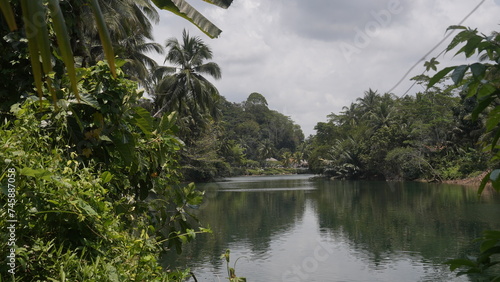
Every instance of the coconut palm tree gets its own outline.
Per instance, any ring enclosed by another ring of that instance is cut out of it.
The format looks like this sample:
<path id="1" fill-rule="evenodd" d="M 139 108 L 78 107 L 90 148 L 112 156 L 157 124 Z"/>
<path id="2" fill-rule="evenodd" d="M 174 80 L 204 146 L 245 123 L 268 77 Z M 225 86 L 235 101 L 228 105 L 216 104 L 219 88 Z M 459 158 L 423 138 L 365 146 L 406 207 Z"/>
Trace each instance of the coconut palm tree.
<path id="1" fill-rule="evenodd" d="M 136 81 L 143 87 L 148 90 L 151 88 L 150 82 L 150 72 L 158 66 L 155 60 L 145 54 L 155 52 L 160 54 L 164 54 L 164 50 L 161 44 L 153 42 L 146 42 L 147 38 L 140 33 L 136 32 L 117 42 L 113 47 L 118 58 L 122 59 L 126 62 L 122 67 L 122 69 L 129 79 Z"/>
<path id="2" fill-rule="evenodd" d="M 209 117 L 218 118 L 218 113 L 217 104 L 220 97 L 218 90 L 211 82 L 206 79 L 203 75 L 209 75 L 216 79 L 221 78 L 221 71 L 219 66 L 215 63 L 205 61 L 212 59 L 212 50 L 198 37 L 191 37 L 185 29 L 182 36 L 182 43 L 175 38 L 171 38 L 166 41 L 167 54 L 165 60 L 173 64 L 175 66 L 158 67 L 153 74 L 153 80 L 157 82 L 154 94 L 154 102 L 156 109 L 154 116 L 158 116 L 164 112 L 177 111 L 181 118 L 187 118 L 189 117 L 195 121 L 201 121 L 196 119 Z"/>
<path id="3" fill-rule="evenodd" d="M 18 30 L 21 18 L 25 28 L 28 41 L 34 83 L 40 96 L 43 95 L 43 81 L 46 81 L 54 100 L 57 98 L 51 83 L 51 78 L 45 75 L 52 72 L 52 56 L 51 48 L 56 48 L 60 52 L 60 56 L 65 65 L 74 95 L 78 97 L 77 80 L 75 66 L 75 48 L 84 43 L 70 39 L 84 37 L 82 24 L 88 24 L 87 28 L 95 25 L 112 73 L 116 76 L 112 42 L 109 30 L 118 31 L 124 31 L 128 25 L 122 26 L 121 22 L 127 22 L 131 19 L 141 20 L 145 18 L 135 16 L 139 15 L 154 16 L 156 9 L 151 5 L 152 1 L 158 8 L 169 11 L 191 22 L 211 38 L 218 37 L 221 32 L 217 27 L 184 0 L 139 0 L 135 1 L 125 0 L 106 1 L 102 0 L 78 0 L 66 1 L 50 0 L 46 1 L 38 0 L 0 0 L 0 11 L 4 19 L 2 25 L 7 25 L 10 31 Z M 112 7 L 118 11 L 126 11 L 127 5 L 121 5 L 126 2 L 136 4 L 127 12 L 119 12 L 124 17 L 105 17 L 102 11 Z M 208 2 L 223 8 L 228 8 L 233 0 L 212 0 Z M 57 38 L 57 44 L 51 44 L 49 37 L 49 28 L 47 21 Z M 48 14 L 49 10 L 51 20 L 40 20 L 40 16 Z M 78 17 L 77 11 L 86 10 L 85 17 Z M 80 28 L 73 29 L 72 25 L 80 24 Z M 82 54 L 89 54 L 89 49 L 84 49 Z M 145 21 L 140 24 L 147 26 L 149 22 Z M 39 64 L 43 63 L 43 69 Z"/>
<path id="4" fill-rule="evenodd" d="M 380 99 L 380 95 L 376 92 L 378 91 L 373 91 L 372 89 L 368 89 L 370 90 L 364 92 L 364 97 L 362 98 L 357 98 L 356 100 L 359 104 L 359 106 L 363 114 L 367 114 L 373 110 Z"/>
<path id="5" fill-rule="evenodd" d="M 129 78 L 139 82 L 143 87 L 147 88 L 149 70 L 157 66 L 155 61 L 146 55 L 147 52 L 155 52 L 163 54 L 163 49 L 161 45 L 153 42 L 148 42 L 154 40 L 152 31 L 153 25 L 159 22 L 159 15 L 153 4 L 148 0 L 117 0 L 113 1 L 105 0 L 99 0 L 99 4 L 102 8 L 102 13 L 110 35 L 115 56 L 125 61 L 122 69 Z M 76 35 L 72 37 L 75 56 L 80 56 L 82 65 L 91 65 L 96 63 L 97 61 L 105 59 L 105 51 L 98 35 L 98 31 L 88 10 L 84 5 L 72 5 L 80 8 L 70 8 L 67 12 L 77 16 L 83 20 L 75 21 L 72 30 Z M 72 0 L 75 2 L 81 1 L 79 0 Z"/>
<path id="6" fill-rule="evenodd" d="M 345 106 L 342 109 L 340 113 L 342 114 L 337 117 L 337 121 L 342 125 L 348 124 L 346 125 L 354 126 L 358 124 L 360 116 L 360 108 L 359 104 L 355 103 L 351 103 L 349 107 Z"/>

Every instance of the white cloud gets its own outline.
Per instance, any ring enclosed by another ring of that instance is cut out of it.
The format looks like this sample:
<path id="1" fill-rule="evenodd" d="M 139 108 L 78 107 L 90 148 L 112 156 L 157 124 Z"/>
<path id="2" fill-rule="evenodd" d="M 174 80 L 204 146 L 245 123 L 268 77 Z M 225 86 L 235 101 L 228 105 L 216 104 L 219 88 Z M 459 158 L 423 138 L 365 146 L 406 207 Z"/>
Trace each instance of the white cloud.
<path id="1" fill-rule="evenodd" d="M 156 41 L 162 43 L 169 37 L 180 37 L 183 28 L 187 28 L 192 35 L 198 35 L 213 48 L 214 59 L 222 68 L 223 78 L 215 83 L 222 94 L 231 102 L 242 102 L 251 92 L 259 92 L 265 96 L 271 108 L 290 116 L 303 130 L 306 135 L 314 134 L 313 128 L 317 122 L 326 121 L 327 114 L 340 112 L 343 105 L 347 106 L 370 88 L 383 93 L 391 88 L 409 68 L 442 39 L 448 26 L 458 24 L 480 1 L 384 0 L 368 1 L 356 0 L 344 1 L 322 0 L 235 0 L 227 11 L 204 3 L 196 7 L 223 30 L 219 39 L 210 40 L 187 21 L 161 10 L 161 21 L 155 32 Z M 463 24 L 487 33 L 498 30 L 500 7 L 496 0 L 488 0 Z M 354 45 L 359 30 L 369 35 L 369 41 L 363 45 L 347 60 L 341 48 L 341 43 Z M 401 96 L 411 84 L 409 78 L 424 71 L 422 61 L 404 82 L 392 92 Z M 385 19 L 383 11 L 396 4 L 402 10 Z M 452 53 L 438 59 L 445 64 L 450 64 Z M 446 47 L 445 42 L 428 59 L 436 55 Z M 203 1 L 192 1 L 193 5 Z"/>

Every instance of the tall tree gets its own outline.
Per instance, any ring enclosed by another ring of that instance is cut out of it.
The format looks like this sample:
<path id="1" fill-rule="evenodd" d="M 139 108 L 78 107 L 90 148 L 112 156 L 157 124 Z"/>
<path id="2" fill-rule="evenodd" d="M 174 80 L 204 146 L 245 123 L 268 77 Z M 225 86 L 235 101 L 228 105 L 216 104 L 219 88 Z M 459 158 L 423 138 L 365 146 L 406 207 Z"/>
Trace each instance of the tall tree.
<path id="1" fill-rule="evenodd" d="M 145 54 L 148 52 L 164 53 L 161 45 L 150 41 L 154 40 L 152 31 L 153 25 L 159 23 L 159 15 L 150 0 L 119 0 L 111 1 L 99 0 L 99 5 L 109 32 L 112 46 L 116 57 L 126 61 L 122 68 L 130 79 L 140 82 L 142 86 L 147 87 L 149 70 L 156 66 L 156 62 Z M 61 4 L 66 18 L 75 17 L 76 21 L 70 21 L 69 27 L 73 52 L 83 66 L 94 65 L 97 61 L 105 59 L 105 49 L 99 38 L 99 33 L 91 15 L 90 8 L 80 0 L 71 0 Z"/>
<path id="2" fill-rule="evenodd" d="M 207 125 L 210 118 L 218 118 L 219 113 L 217 107 L 220 97 L 220 95 L 216 87 L 203 76 L 208 75 L 216 79 L 221 78 L 221 71 L 219 66 L 214 62 L 205 62 L 212 59 L 212 50 L 198 37 L 191 37 L 185 29 L 182 36 L 182 43 L 175 38 L 171 38 L 166 41 L 166 48 L 168 49 L 165 60 L 173 64 L 173 66 L 166 66 L 158 67 L 153 74 L 153 80 L 157 81 L 154 92 L 155 116 L 159 116 L 162 112 L 168 112 L 177 111 L 180 117 L 180 121 L 184 123 L 184 128 L 192 128 Z"/>
<path id="3" fill-rule="evenodd" d="M 117 4 L 116 7 L 120 8 L 127 7 L 121 5 L 122 1 L 111 1 L 87 0 L 62 1 L 52 0 L 45 1 L 39 0 L 1 0 L 0 5 L 0 10 L 3 16 L 0 20 L 3 26 L 7 25 L 10 31 L 18 30 L 22 19 L 25 36 L 12 39 L 16 42 L 22 42 L 23 37 L 27 40 L 32 69 L 31 73 L 39 96 L 43 96 L 43 88 L 48 88 L 55 103 L 57 95 L 49 75 L 53 70 L 52 64 L 53 58 L 51 49 L 55 48 L 54 52 L 60 52 L 59 56 L 64 64 L 66 73 L 71 83 L 71 90 L 78 99 L 77 75 L 76 77 L 73 46 L 84 43 L 76 41 L 71 42 L 71 25 L 77 25 L 87 19 L 92 19 L 89 26 L 96 26 L 104 50 L 105 56 L 109 63 L 112 75 L 116 76 L 113 47 L 108 25 L 114 24 L 119 27 L 121 22 L 127 22 L 136 15 L 141 14 L 151 16 L 157 11 L 151 6 L 150 0 L 129 1 L 138 3 L 131 13 L 124 13 L 124 17 L 107 18 L 107 22 L 102 10 Z M 169 11 L 190 21 L 211 38 L 217 37 L 222 32 L 218 28 L 184 0 L 152 0 L 158 8 Z M 233 0 L 213 0 L 207 1 L 222 8 L 228 8 Z M 86 9 L 91 12 L 84 17 L 75 17 L 75 13 L 81 9 Z M 53 31 L 57 38 L 57 44 L 51 44 L 49 30 Z M 70 17 L 65 17 L 64 6 L 69 9 Z M 77 39 L 83 35 L 77 31 Z M 149 24 L 142 21 L 143 26 Z M 50 10 L 50 20 L 47 18 Z"/>
<path id="4" fill-rule="evenodd" d="M 363 114 L 367 114 L 374 110 L 374 108 L 379 100 L 380 100 L 380 95 L 376 92 L 378 91 L 374 91 L 371 89 L 367 90 L 369 91 L 365 91 L 364 96 L 363 98 L 357 98 L 358 103 L 359 101 L 359 106 L 363 113 Z"/>

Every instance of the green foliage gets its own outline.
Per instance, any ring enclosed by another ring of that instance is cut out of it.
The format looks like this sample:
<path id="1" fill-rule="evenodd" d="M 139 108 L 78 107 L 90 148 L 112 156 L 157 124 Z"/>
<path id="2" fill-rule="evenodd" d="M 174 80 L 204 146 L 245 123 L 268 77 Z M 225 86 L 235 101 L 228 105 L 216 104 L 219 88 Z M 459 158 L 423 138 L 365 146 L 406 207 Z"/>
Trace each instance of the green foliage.
<path id="1" fill-rule="evenodd" d="M 471 123 L 468 118 L 472 112 L 470 102 L 465 96 L 458 97 L 454 85 L 441 88 L 432 85 L 427 91 L 411 96 L 399 98 L 391 94 L 381 95 L 371 89 L 365 92 L 364 97 L 358 99 L 348 107 L 344 107 L 342 113 L 328 115 L 329 121 L 318 123 L 316 127 L 317 133 L 311 141 L 312 151 L 309 155 L 308 162 L 312 169 L 331 177 L 346 179 L 361 178 L 395 180 L 405 180 L 426 179 L 436 181 L 466 177 L 470 174 L 482 169 L 486 166 L 487 160 L 480 154 L 467 153 L 481 150 L 476 143 L 480 135 L 480 123 Z M 418 84 L 428 84 L 431 79 L 425 76 L 414 77 Z"/>
<path id="2" fill-rule="evenodd" d="M 168 272 L 158 266 L 157 258 L 164 249 L 173 248 L 181 252 L 182 244 L 209 230 L 195 227 L 197 221 L 188 210 L 201 203 L 202 195 L 192 184 L 185 186 L 176 185 L 181 177 L 177 160 L 183 143 L 177 138 L 176 113 L 165 114 L 159 119 L 153 118 L 148 111 L 138 105 L 141 97 L 136 84 L 124 77 L 130 77 L 145 83 L 145 68 L 156 64 L 142 53 L 151 50 L 161 51 L 161 46 L 145 43 L 145 38 L 151 39 L 150 19 L 155 20 L 156 12 L 149 2 L 123 1 L 117 4 L 92 0 L 86 3 L 79 1 L 5 1 L 1 0 L 0 7 L 4 21 L 0 28 L 1 73 L 5 79 L 0 95 L 2 120 L 0 127 L 0 153 L 1 213 L 0 228 L 6 231 L 7 218 L 16 218 L 15 241 L 16 256 L 15 277 L 8 277 L 6 255 L 2 253 L 1 278 L 26 281 L 181 281 L 189 276 L 188 271 Z M 182 0 L 173 5 L 187 18 L 211 35 L 210 23 L 200 23 L 200 15 Z M 210 2 L 226 8 L 233 2 L 224 0 Z M 40 99 L 33 98 L 33 85 Z M 0 238 L 7 242 L 7 234 L 1 233 Z M 114 63 L 127 71 L 126 76 Z M 98 62 L 106 56 L 108 63 Z M 23 28 L 16 30 L 22 20 Z M 114 53 L 125 60 L 116 59 Z M 46 100 L 50 95 L 53 103 Z"/>
<path id="3" fill-rule="evenodd" d="M 246 101 L 239 104 L 223 101 L 221 109 L 222 113 L 223 140 L 237 146 L 239 151 L 243 150 L 245 158 L 249 160 L 257 161 L 264 165 L 264 159 L 271 158 L 281 159 L 283 155 L 278 152 L 288 151 L 293 154 L 298 151 L 304 140 L 304 136 L 299 126 L 295 124 L 290 118 L 276 111 L 269 109 L 266 99 L 262 94 L 256 93 L 251 93 Z M 227 151 L 221 156 L 230 158 L 232 154 Z M 230 165 L 238 165 L 242 162 L 241 159 L 236 162 L 231 162 Z"/>
<path id="4" fill-rule="evenodd" d="M 207 119 L 203 122 L 196 122 L 191 129 L 186 130 L 186 123 L 177 124 L 185 130 L 181 135 L 186 142 L 180 162 L 185 179 L 192 181 L 210 181 L 220 177 L 249 174 L 269 174 L 272 170 L 264 168 L 270 164 L 265 159 L 276 158 L 276 166 L 284 165 L 293 168 L 289 170 L 274 170 L 273 172 L 278 174 L 294 172 L 296 167 L 304 164 L 305 157 L 304 136 L 301 129 L 288 117 L 267 107 L 267 102 L 262 94 L 252 93 L 244 103 L 230 103 L 221 96 L 216 108 L 221 114 L 221 119 Z"/>
<path id="5" fill-rule="evenodd" d="M 387 164 L 388 169 L 387 173 L 391 173 L 391 179 L 414 180 L 420 177 L 424 173 L 429 170 L 429 166 L 423 158 L 416 149 L 409 147 L 399 147 L 401 148 L 396 148 L 387 153 L 385 160 Z"/>
<path id="6" fill-rule="evenodd" d="M 227 273 L 228 271 L 228 277 L 227 277 L 230 282 L 246 282 L 246 278 L 242 277 L 237 277 L 235 273 L 236 264 L 237 262 L 240 258 L 237 259 L 234 264 L 233 267 L 230 267 L 229 262 L 230 264 L 230 251 L 228 248 L 225 253 L 221 255 L 220 259 L 225 259 L 226 263 Z"/>
<path id="7" fill-rule="evenodd" d="M 67 93 L 61 93 L 57 110 L 46 100 L 41 101 L 43 107 L 32 97 L 12 107 L 12 117 L 0 126 L 0 157 L 3 161 L 0 167 L 2 218 L 0 228 L 6 231 L 8 208 L 14 207 L 18 225 L 16 229 L 16 253 L 19 264 L 15 267 L 16 279 L 23 281 L 59 280 L 80 281 L 104 281 L 157 280 L 161 281 L 182 280 L 187 276 L 164 271 L 156 262 L 164 248 L 175 248 L 179 253 L 183 244 L 195 238 L 197 233 L 204 233 L 210 230 L 196 227 L 196 220 L 188 210 L 201 203 L 202 195 L 192 184 L 184 187 L 176 185 L 180 176 L 175 157 L 182 144 L 175 136 L 175 114 L 165 115 L 160 119 L 153 119 L 147 111 L 135 105 L 140 97 L 135 84 L 123 78 L 123 74 L 119 71 L 116 79 L 112 79 L 110 71 L 106 64 L 100 63 L 93 67 L 79 70 L 82 103 L 78 103 Z M 7 179 L 12 171 L 16 171 L 16 203 L 9 202 Z M 2 275 L 6 275 L 6 255 L 2 255 Z M 7 241 L 7 234 L 2 232 L 1 239 Z"/>
<path id="8" fill-rule="evenodd" d="M 483 236 L 476 240 L 480 245 L 480 253 L 475 257 L 463 259 L 451 259 L 446 262 L 452 271 L 463 269 L 457 273 L 457 276 L 462 275 L 468 275 L 473 277 L 476 275 L 482 275 L 479 277 L 487 277 L 491 281 L 500 281 L 500 274 L 498 274 L 498 267 L 494 267 L 500 263 L 498 258 L 500 254 L 500 231 L 492 230 L 494 231 L 484 231 Z"/>
<path id="9" fill-rule="evenodd" d="M 498 115 L 500 108 L 497 101 L 500 96 L 500 35 L 494 32 L 491 36 L 481 35 L 475 30 L 460 26 L 452 26 L 448 28 L 461 30 L 447 47 L 448 52 L 460 45 L 464 45 L 454 55 L 462 54 L 467 58 L 477 54 L 484 62 L 477 62 L 472 64 L 449 67 L 439 72 L 430 80 L 429 88 L 451 71 L 451 78 L 455 85 L 462 85 L 467 98 L 475 98 L 477 102 L 471 116 L 475 121 L 484 114 L 485 126 L 485 135 L 482 139 L 486 150 L 490 151 L 494 161 L 500 159 L 498 141 L 500 137 L 500 116 Z M 500 276 L 491 273 L 493 267 L 499 263 L 498 256 L 500 252 L 500 231 L 485 231 L 483 237 L 479 239 L 481 243 L 479 256 L 472 259 L 456 259 L 448 261 L 451 270 L 464 269 L 457 275 L 483 273 L 491 275 L 492 281 L 500 281 Z M 489 181 L 495 190 L 500 191 L 500 169 L 496 167 L 484 177 L 478 190 L 479 196 Z"/>

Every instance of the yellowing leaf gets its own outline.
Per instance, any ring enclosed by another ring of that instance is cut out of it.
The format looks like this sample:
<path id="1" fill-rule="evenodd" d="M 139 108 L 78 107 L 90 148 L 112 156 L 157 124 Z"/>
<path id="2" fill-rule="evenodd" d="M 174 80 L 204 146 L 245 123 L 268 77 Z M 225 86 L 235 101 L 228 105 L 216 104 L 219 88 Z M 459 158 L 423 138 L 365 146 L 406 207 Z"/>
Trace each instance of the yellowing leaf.
<path id="1" fill-rule="evenodd" d="M 0 0 L 0 9 L 6 20 L 10 30 L 12 31 L 17 29 L 17 25 L 15 20 L 13 11 L 9 3 L 9 0 Z"/>
<path id="2" fill-rule="evenodd" d="M 110 36 L 108 29 L 107 29 L 104 17 L 97 0 L 90 0 L 90 2 L 95 19 L 101 41 L 105 54 L 107 60 L 111 71 L 114 77 L 116 77 L 116 71 L 114 53 Z"/>

